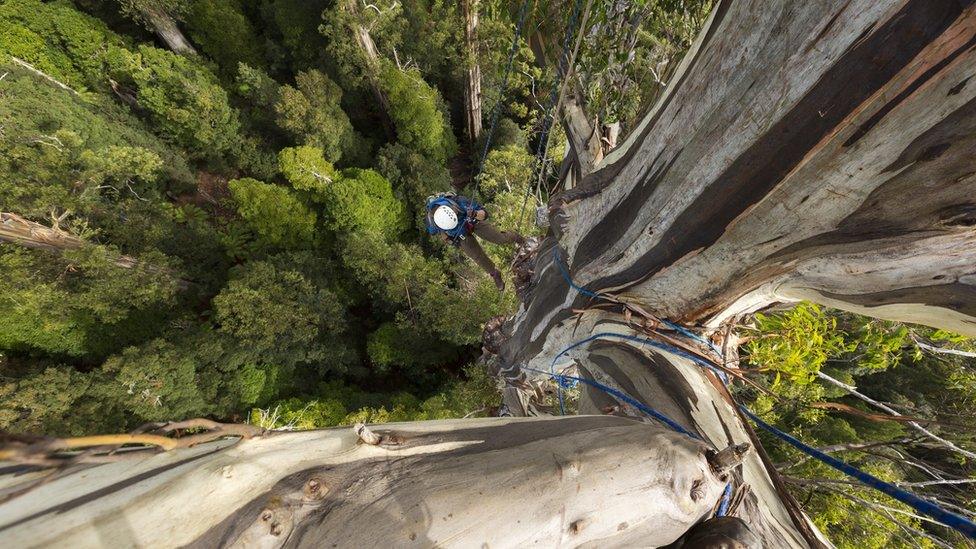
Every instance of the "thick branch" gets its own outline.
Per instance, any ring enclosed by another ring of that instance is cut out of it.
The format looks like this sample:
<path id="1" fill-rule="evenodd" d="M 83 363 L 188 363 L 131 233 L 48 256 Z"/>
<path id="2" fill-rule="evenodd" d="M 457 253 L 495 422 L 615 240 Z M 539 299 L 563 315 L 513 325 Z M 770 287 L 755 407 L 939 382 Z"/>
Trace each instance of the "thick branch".
<path id="1" fill-rule="evenodd" d="M 168 546 L 264 545 L 365 547 L 487 545 L 495 548 L 540 545 L 661 546 L 672 542 L 713 509 L 726 484 L 709 469 L 705 445 L 666 430 L 620 418 L 599 416 L 555 419 L 499 419 L 442 421 L 372 427 L 375 434 L 400 440 L 395 448 L 362 444 L 353 429 L 279 433 L 237 442 L 231 449 L 225 440 L 61 474 L 0 506 L 0 534 L 9 546 L 97 546 L 110 531 L 113 545 Z M 5 468 L 4 484 L 34 482 L 38 473 Z"/>

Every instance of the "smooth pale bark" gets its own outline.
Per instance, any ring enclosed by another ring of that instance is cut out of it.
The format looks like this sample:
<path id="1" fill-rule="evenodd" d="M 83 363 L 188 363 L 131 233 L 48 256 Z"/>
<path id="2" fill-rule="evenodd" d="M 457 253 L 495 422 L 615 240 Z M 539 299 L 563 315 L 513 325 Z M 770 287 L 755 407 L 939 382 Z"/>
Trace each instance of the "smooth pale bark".
<path id="1" fill-rule="evenodd" d="M 6 547 L 72 546 L 232 547 L 458 547 L 591 546 L 655 546 L 670 543 L 713 509 L 724 488 L 724 479 L 713 472 L 703 444 L 661 428 L 619 417 L 582 417 L 458 420 L 388 425 L 373 429 L 383 440 L 398 439 L 396 446 L 362 444 L 352 429 L 278 433 L 230 444 L 228 440 L 96 466 L 82 466 L 0 506 L 0 539 Z M 0 479 L 0 491 L 36 480 L 42 473 L 8 470 Z"/>
<path id="2" fill-rule="evenodd" d="M 480 136 L 482 129 L 481 69 L 478 60 L 478 15 L 479 4 L 478 0 L 462 0 L 465 25 L 465 41 L 469 58 L 467 68 L 465 94 L 465 110 L 466 116 L 465 120 L 466 132 L 471 142 L 477 141 Z"/>
<path id="3" fill-rule="evenodd" d="M 640 333 L 620 307 L 596 301 L 570 288 L 553 259 L 556 246 L 577 283 L 591 291 L 604 292 L 656 316 L 715 329 L 734 317 L 778 302 L 805 299 L 864 314 L 937 326 L 976 336 L 976 81 L 976 8 L 954 2 L 894 1 L 721 2 L 655 107 L 593 174 L 550 204 L 552 235 L 542 246 L 527 302 L 505 331 L 512 337 L 501 350 L 499 371 L 515 388 L 546 376 L 523 368 L 546 371 L 563 348 L 600 332 Z M 747 429 L 717 378 L 680 358 L 630 342 L 596 340 L 557 360 L 557 369 L 575 364 L 583 375 L 604 382 L 669 415 L 714 445 L 747 441 Z M 799 514 L 769 465 L 754 455 L 745 461 L 741 478 L 753 488 L 742 515 L 771 547 L 817 544 L 817 536 Z M 582 410 L 594 411 L 614 401 L 585 387 Z M 530 410 L 508 390 L 506 401 L 514 412 Z"/>
<path id="4" fill-rule="evenodd" d="M 178 54 L 191 55 L 197 54 L 195 49 L 179 28 L 176 21 L 168 14 L 161 10 L 148 8 L 141 14 L 152 27 L 156 35 L 166 44 L 169 49 Z"/>

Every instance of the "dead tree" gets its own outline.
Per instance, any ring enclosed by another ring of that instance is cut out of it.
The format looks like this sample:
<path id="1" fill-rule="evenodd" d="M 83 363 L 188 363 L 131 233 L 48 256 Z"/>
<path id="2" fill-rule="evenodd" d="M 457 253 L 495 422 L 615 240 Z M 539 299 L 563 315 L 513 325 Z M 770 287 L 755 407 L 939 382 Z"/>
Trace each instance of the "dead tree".
<path id="1" fill-rule="evenodd" d="M 34 249 L 57 253 L 79 249 L 93 244 L 62 230 L 57 225 L 58 219 L 52 217 L 55 227 L 50 227 L 31 221 L 11 212 L 0 212 L 0 244 L 12 244 Z M 170 270 L 147 264 L 127 255 L 117 254 L 112 262 L 117 266 L 125 269 L 140 268 L 159 275 L 171 277 L 175 275 Z M 177 279 L 177 283 L 183 290 L 191 284 L 188 280 Z"/>
<path id="2" fill-rule="evenodd" d="M 465 42 L 468 56 L 466 72 L 465 103 L 465 118 L 466 132 L 471 143 L 476 142 L 480 136 L 482 128 L 482 105 L 480 64 L 478 60 L 478 15 L 479 4 L 478 0 L 463 0 L 463 11 L 465 26 Z"/>
<path id="3" fill-rule="evenodd" d="M 358 47 L 363 57 L 364 71 L 369 87 L 378 106 L 380 119 L 388 139 L 394 140 L 396 136 L 395 127 L 390 114 L 391 109 L 388 98 L 381 85 L 379 76 L 380 60 L 377 48 L 368 30 L 360 21 L 362 16 L 358 5 L 357 0 L 346 0 L 344 6 L 350 18 L 349 26 Z"/>
<path id="4" fill-rule="evenodd" d="M 162 9 L 147 4 L 140 13 L 147 23 L 153 30 L 159 39 L 163 41 L 169 49 L 176 53 L 184 55 L 195 55 L 197 52 L 190 42 L 181 31 L 176 21 L 172 16 Z"/>
<path id="5" fill-rule="evenodd" d="M 565 347 L 598 334 L 642 335 L 654 317 L 677 321 L 721 343 L 718 327 L 736 316 L 778 302 L 805 299 L 860 313 L 976 334 L 976 88 L 976 7 L 954 2 L 875 0 L 790 2 L 721 1 L 664 94 L 636 130 L 583 181 L 551 204 L 552 233 L 541 247 L 526 303 L 502 330 L 510 338 L 499 347 L 499 370 L 516 390 L 526 380 L 545 378 L 554 359 L 556 371 L 574 364 L 582 378 L 600 381 L 666 414 L 706 442 L 620 417 L 497 419 L 410 424 L 361 432 L 363 445 L 351 430 L 292 433 L 248 440 L 231 447 L 222 441 L 127 462 L 71 470 L 0 507 L 0 533 L 11 546 L 57 544 L 235 545 L 366 546 L 666 545 L 711 511 L 724 484 L 705 456 L 712 450 L 755 440 L 720 379 L 683 357 L 611 335 L 596 338 L 563 357 Z M 731 473 L 737 485 L 751 486 L 737 513 L 770 548 L 823 545 L 758 447 Z M 579 405 L 583 415 L 630 405 L 584 385 Z M 576 283 L 605 297 L 596 300 L 569 287 L 556 260 L 564 261 Z M 4 487 L 29 477 L 4 477 Z"/>

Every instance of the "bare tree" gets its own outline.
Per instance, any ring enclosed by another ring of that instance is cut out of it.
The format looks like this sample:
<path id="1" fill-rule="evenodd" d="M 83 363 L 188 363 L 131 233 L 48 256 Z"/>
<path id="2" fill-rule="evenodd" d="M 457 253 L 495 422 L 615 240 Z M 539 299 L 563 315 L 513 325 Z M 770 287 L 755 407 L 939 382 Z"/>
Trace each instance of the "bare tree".
<path id="1" fill-rule="evenodd" d="M 462 0 L 465 26 L 465 38 L 467 61 L 465 94 L 466 132 L 471 142 L 477 141 L 480 136 L 482 128 L 482 112 L 481 75 L 480 64 L 478 60 L 478 15 L 479 0 Z"/>

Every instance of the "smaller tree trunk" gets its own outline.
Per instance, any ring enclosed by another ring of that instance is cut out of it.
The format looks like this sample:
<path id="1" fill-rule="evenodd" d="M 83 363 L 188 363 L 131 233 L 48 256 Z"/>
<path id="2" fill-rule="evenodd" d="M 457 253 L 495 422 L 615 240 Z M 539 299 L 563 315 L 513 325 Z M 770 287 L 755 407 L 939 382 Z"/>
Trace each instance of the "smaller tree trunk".
<path id="1" fill-rule="evenodd" d="M 0 244 L 5 243 L 14 244 L 29 248 L 59 253 L 69 250 L 79 249 L 91 243 L 76 236 L 61 230 L 57 227 L 50 228 L 38 223 L 26 219 L 16 214 L 8 212 L 0 212 Z M 118 255 L 114 260 L 114 265 L 127 269 L 131 269 L 140 266 L 158 274 L 173 277 L 173 273 L 166 269 L 146 264 L 128 255 Z M 176 279 L 179 286 L 184 289 L 189 286 L 189 282 L 182 279 Z"/>
<path id="2" fill-rule="evenodd" d="M 480 136 L 482 129 L 481 74 L 478 58 L 477 28 L 478 24 L 478 0 L 463 0 L 463 7 L 465 22 L 465 38 L 468 58 L 467 67 L 467 79 L 465 91 L 466 129 L 469 139 L 473 144 Z"/>
<path id="3" fill-rule="evenodd" d="M 197 51 L 193 47 L 179 28 L 174 18 L 163 11 L 156 9 L 148 8 L 142 14 L 152 27 L 157 36 L 174 52 L 183 55 L 196 55 Z"/>
<path id="4" fill-rule="evenodd" d="M 368 30 L 361 24 L 353 22 L 351 28 L 358 46 L 363 54 L 366 66 L 366 74 L 372 94 L 380 108 L 380 116 L 387 138 L 392 141 L 396 138 L 395 126 L 390 115 L 390 106 L 389 101 L 380 84 L 378 75 L 379 55 L 375 44 Z M 356 0 L 346 0 L 346 9 L 356 20 L 360 14 Z"/>

